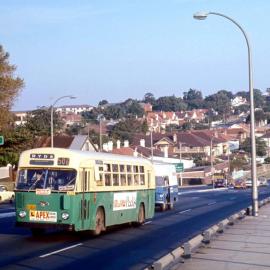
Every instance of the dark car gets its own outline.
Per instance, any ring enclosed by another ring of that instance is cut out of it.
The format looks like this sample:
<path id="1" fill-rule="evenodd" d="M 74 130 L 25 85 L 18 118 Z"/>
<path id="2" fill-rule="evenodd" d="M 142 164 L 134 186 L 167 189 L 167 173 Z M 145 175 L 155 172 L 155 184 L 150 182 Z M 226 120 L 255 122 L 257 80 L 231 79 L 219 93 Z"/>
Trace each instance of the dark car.
<path id="1" fill-rule="evenodd" d="M 224 179 L 217 179 L 214 184 L 214 187 L 217 188 L 226 187 L 226 180 Z"/>

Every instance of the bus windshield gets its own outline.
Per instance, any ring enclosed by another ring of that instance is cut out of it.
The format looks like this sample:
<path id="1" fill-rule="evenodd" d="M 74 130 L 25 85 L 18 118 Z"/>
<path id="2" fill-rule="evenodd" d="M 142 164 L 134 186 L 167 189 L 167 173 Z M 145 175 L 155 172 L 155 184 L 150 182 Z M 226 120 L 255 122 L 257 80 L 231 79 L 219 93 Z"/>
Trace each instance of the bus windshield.
<path id="1" fill-rule="evenodd" d="M 56 191 L 65 191 L 74 190 L 75 186 L 76 174 L 77 174 L 75 170 L 67 170 L 45 169 L 20 169 L 18 175 L 18 177 L 16 185 L 16 189 L 21 190 L 26 190 L 28 191 L 38 189 L 50 189 Z"/>

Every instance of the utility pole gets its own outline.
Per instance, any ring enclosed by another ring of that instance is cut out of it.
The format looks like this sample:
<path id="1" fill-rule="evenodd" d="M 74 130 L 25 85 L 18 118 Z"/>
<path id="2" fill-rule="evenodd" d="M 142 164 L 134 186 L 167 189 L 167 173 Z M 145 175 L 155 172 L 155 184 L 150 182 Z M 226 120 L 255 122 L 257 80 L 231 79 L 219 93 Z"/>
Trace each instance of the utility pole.
<path id="1" fill-rule="evenodd" d="M 211 137 L 210 146 L 210 152 L 211 166 L 211 171 L 212 185 L 213 190 L 214 188 L 214 179 L 213 174 L 214 170 L 213 165 L 213 152 L 212 154 L 213 150 L 213 137 Z"/>
<path id="2" fill-rule="evenodd" d="M 152 128 L 151 126 L 150 130 L 150 134 L 151 146 L 151 161 L 153 164 L 153 136 L 152 132 L 153 134 Z"/>
<path id="3" fill-rule="evenodd" d="M 182 163 L 182 144 L 183 143 L 179 142 L 179 157 L 180 161 L 179 159 L 180 163 Z M 182 172 L 180 172 L 180 186 L 182 186 L 183 185 Z"/>

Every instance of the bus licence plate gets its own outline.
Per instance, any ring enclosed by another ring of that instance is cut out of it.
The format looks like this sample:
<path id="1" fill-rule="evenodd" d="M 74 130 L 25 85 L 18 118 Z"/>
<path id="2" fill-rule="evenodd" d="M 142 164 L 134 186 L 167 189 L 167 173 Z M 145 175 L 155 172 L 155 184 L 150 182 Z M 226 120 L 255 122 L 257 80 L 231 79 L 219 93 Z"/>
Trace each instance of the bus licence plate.
<path id="1" fill-rule="evenodd" d="M 29 217 L 30 221 L 40 221 L 53 222 L 57 222 L 57 212 L 47 211 L 38 211 L 30 210 Z"/>

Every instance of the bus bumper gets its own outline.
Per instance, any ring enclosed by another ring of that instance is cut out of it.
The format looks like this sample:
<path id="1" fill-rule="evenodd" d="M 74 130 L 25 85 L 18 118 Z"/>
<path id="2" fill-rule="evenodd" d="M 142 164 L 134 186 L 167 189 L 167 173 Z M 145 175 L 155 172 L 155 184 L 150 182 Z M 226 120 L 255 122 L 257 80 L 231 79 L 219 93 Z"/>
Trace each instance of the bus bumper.
<path id="1" fill-rule="evenodd" d="M 74 225 L 70 224 L 57 224 L 39 223 L 21 222 L 16 222 L 16 227 L 22 227 L 31 229 L 32 228 L 50 229 L 59 229 L 67 231 L 74 231 Z"/>

